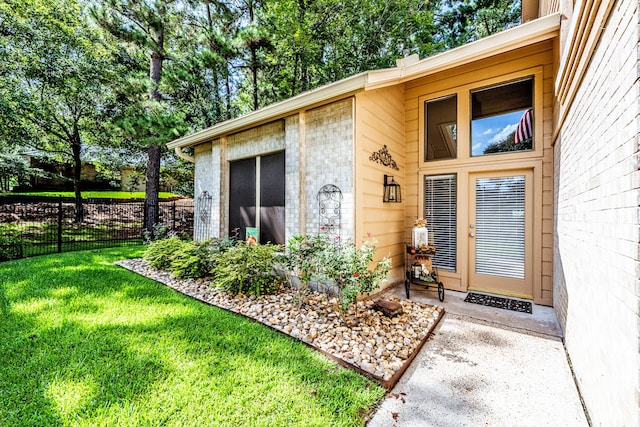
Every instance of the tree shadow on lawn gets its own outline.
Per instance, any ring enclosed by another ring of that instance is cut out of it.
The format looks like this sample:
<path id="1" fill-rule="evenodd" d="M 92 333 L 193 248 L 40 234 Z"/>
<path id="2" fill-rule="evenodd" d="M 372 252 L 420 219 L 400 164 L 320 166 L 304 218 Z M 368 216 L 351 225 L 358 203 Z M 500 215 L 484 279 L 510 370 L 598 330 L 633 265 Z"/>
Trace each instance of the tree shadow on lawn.
<path id="1" fill-rule="evenodd" d="M 112 421 L 152 417 L 154 424 L 179 419 L 194 421 L 199 417 L 217 417 L 233 424 L 257 417 L 282 422 L 281 416 L 320 417 L 342 411 L 354 411 L 355 417 L 382 397 L 384 391 L 360 400 L 360 407 L 350 407 L 348 396 L 354 393 L 353 383 L 365 396 L 372 382 L 352 372 L 341 368 L 300 343 L 246 319 L 188 298 L 158 283 L 115 266 L 104 256 L 96 256 L 88 252 L 73 267 L 64 266 L 64 255 L 28 260 L 28 268 L 16 269 L 17 264 L 0 266 L 0 367 L 0 425 L 54 425 L 90 422 L 98 413 Z M 300 413 L 297 405 L 306 405 L 307 413 Z M 36 278 L 27 276 L 37 270 Z"/>
<path id="2" fill-rule="evenodd" d="M 0 367 L 0 425 L 59 425 L 84 416 L 99 407 L 105 408 L 124 402 L 132 402 L 149 392 L 156 382 L 168 377 L 171 371 L 153 352 L 140 351 L 140 345 L 131 345 L 129 337 L 138 331 L 130 324 L 138 321 L 152 324 L 154 319 L 144 315 L 145 307 L 136 300 L 121 296 L 124 290 L 132 286 L 142 286 L 140 276 L 126 274 L 101 257 L 87 253 L 80 256 L 81 262 L 70 266 L 65 264 L 68 254 L 0 264 Z M 173 296 L 156 292 L 156 298 L 163 303 L 170 304 L 176 300 Z M 129 309 L 140 313 L 140 320 L 126 316 Z M 109 303 L 110 299 L 115 301 L 116 309 Z"/>
<path id="3" fill-rule="evenodd" d="M 2 343 L 0 355 L 0 405 L 0 425 L 57 425 L 73 423 L 74 419 L 83 418 L 98 408 L 135 400 L 149 391 L 157 381 L 167 377 L 171 372 L 152 354 L 145 354 L 127 344 L 128 328 L 123 326 L 111 328 L 99 327 L 93 328 L 73 319 L 74 316 L 63 316 L 50 325 L 46 313 L 21 313 L 17 311 L 3 312 L 0 324 L 0 339 Z M 88 312 L 95 312 L 94 305 Z"/>

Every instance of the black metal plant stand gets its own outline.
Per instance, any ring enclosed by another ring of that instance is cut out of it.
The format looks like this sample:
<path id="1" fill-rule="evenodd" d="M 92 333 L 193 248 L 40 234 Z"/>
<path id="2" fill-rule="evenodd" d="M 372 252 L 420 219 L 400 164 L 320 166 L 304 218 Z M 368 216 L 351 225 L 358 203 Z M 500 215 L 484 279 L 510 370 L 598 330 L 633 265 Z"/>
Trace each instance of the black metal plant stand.
<path id="1" fill-rule="evenodd" d="M 438 296 L 440 302 L 444 301 L 444 285 L 438 278 L 437 268 L 433 266 L 426 273 L 420 263 L 415 263 L 414 260 L 417 256 L 429 259 L 436 253 L 436 247 L 430 246 L 426 249 L 416 247 L 406 244 L 405 264 L 406 272 L 405 288 L 407 298 L 410 298 L 410 284 L 425 286 L 427 290 L 431 286 L 437 286 Z"/>

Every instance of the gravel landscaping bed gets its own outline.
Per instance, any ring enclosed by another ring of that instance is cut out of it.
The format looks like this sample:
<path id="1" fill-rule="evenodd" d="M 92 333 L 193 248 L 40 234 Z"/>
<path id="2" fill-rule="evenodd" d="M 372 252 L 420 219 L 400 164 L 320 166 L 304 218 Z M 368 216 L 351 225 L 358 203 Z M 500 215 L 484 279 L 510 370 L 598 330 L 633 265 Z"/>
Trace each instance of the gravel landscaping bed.
<path id="1" fill-rule="evenodd" d="M 154 269 L 143 259 L 131 259 L 117 262 L 118 265 L 164 284 L 182 293 L 207 303 L 250 318 L 291 336 L 366 374 L 388 388 L 392 387 L 423 344 L 444 313 L 444 308 L 405 300 L 394 299 L 402 305 L 402 314 L 390 318 L 374 308 L 377 298 L 357 302 L 358 316 L 356 322 L 353 308 L 342 317 L 336 309 L 338 300 L 325 294 L 315 292 L 310 294 L 305 304 L 298 308 L 294 293 L 284 288 L 280 294 L 260 297 L 228 294 L 224 289 L 213 287 L 210 279 L 176 279 L 170 272 Z"/>

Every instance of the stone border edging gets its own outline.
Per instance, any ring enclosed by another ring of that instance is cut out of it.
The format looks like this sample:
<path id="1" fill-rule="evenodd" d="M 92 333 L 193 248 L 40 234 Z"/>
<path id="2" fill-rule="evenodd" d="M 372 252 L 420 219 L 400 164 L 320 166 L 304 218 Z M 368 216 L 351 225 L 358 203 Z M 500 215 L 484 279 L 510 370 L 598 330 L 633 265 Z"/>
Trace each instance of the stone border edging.
<path id="1" fill-rule="evenodd" d="M 170 283 L 166 283 L 161 277 L 154 276 L 150 276 L 138 270 L 127 261 L 136 261 L 134 260 L 124 260 L 115 262 L 115 264 L 139 275 L 165 285 L 173 290 L 198 301 L 240 316 L 253 322 L 258 323 L 283 334 L 315 350 L 344 367 L 352 370 L 376 382 L 388 391 L 393 388 L 408 368 L 441 320 L 445 312 L 444 308 L 440 306 L 432 306 L 439 314 L 430 325 L 425 334 L 412 349 L 410 354 L 388 379 L 384 377 L 368 371 L 357 365 L 348 361 L 317 346 L 310 342 L 305 341 L 301 336 L 295 336 L 282 329 L 236 310 L 216 304 L 195 294 L 185 292 Z M 187 281 L 183 279 L 171 278 L 172 281 Z M 162 270 L 154 270 L 158 273 Z"/>

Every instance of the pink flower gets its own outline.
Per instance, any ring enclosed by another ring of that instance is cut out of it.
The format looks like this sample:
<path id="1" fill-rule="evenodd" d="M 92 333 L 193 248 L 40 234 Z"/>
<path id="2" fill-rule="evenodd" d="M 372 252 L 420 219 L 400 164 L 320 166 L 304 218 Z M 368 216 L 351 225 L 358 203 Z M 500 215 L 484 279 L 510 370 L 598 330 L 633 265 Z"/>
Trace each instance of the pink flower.
<path id="1" fill-rule="evenodd" d="M 369 237 L 369 239 L 372 235 L 372 234 L 369 230 L 367 233 L 367 237 Z"/>
<path id="2" fill-rule="evenodd" d="M 320 229 L 322 231 L 323 231 L 327 228 L 325 226 L 321 226 Z"/>
<path id="3" fill-rule="evenodd" d="M 358 274 L 357 272 L 353 274 L 353 277 L 358 278 L 359 276 L 359 272 Z"/>

